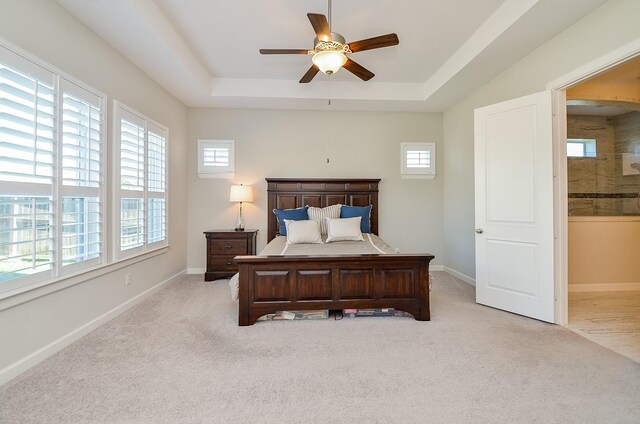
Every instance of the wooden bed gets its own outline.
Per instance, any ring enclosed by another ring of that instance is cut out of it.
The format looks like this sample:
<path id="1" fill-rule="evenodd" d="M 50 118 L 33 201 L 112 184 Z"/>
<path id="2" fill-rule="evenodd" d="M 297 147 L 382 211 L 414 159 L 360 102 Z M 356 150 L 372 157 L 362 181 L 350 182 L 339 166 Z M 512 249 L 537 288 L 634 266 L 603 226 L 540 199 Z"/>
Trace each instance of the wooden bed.
<path id="1" fill-rule="evenodd" d="M 425 321 L 430 320 L 429 301 L 429 263 L 435 256 L 427 254 L 379 255 L 288 256 L 238 256 L 234 259 L 239 268 L 239 326 L 253 325 L 260 316 L 278 311 L 365 308 L 392 308 L 408 312 L 418 320 Z M 268 190 L 268 242 L 278 234 L 278 222 L 271 209 L 290 209 L 305 206 L 326 207 L 337 203 L 355 206 L 372 205 L 371 222 L 372 233 L 378 234 L 378 186 L 381 179 L 307 179 L 267 178 Z"/>

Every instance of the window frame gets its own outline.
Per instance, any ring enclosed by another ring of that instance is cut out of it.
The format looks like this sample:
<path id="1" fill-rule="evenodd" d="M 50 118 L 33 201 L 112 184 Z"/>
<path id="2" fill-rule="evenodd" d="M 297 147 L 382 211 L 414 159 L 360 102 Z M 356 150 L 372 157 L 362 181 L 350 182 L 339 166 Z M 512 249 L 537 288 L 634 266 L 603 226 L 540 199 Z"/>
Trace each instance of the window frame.
<path id="1" fill-rule="evenodd" d="M 401 142 L 400 154 L 401 178 L 404 179 L 434 179 L 436 175 L 436 142 Z M 407 163 L 407 153 L 409 149 L 421 151 L 429 152 L 429 165 L 425 167 L 415 168 L 410 168 Z"/>
<path id="2" fill-rule="evenodd" d="M 108 230 L 106 215 L 108 201 L 107 196 L 107 184 L 105 172 L 108 164 L 107 143 L 107 95 L 49 64 L 37 57 L 5 41 L 0 38 L 0 61 L 19 72 L 44 83 L 50 79 L 53 93 L 53 121 L 51 183 L 15 182 L 3 181 L 3 189 L 1 194 L 11 197 L 50 197 L 50 201 L 51 261 L 51 268 L 23 276 L 0 282 L 0 299 L 50 284 L 76 275 L 103 267 L 108 263 L 108 242 L 105 237 L 101 237 L 98 256 L 64 266 L 62 245 L 63 235 L 62 225 L 63 219 L 63 197 L 86 197 L 84 187 L 64 185 L 63 172 L 63 156 L 64 94 L 69 94 L 88 102 L 87 98 L 94 97 L 100 114 L 100 133 L 98 142 L 100 146 L 99 167 L 100 177 L 97 188 L 88 190 L 93 195 L 97 195 L 100 200 L 98 211 L 100 215 L 99 232 L 106 234 Z"/>
<path id="3" fill-rule="evenodd" d="M 567 149 L 567 158 L 577 158 L 579 159 L 584 158 L 597 158 L 597 138 L 573 138 L 567 137 L 566 143 Z M 580 156 L 570 155 L 568 150 L 570 144 L 582 145 L 582 149 L 583 155 Z M 591 145 L 593 146 L 593 152 L 587 150 L 587 146 Z"/>
<path id="4" fill-rule="evenodd" d="M 112 196 L 112 252 L 114 263 L 155 251 L 167 248 L 169 244 L 169 128 L 159 123 L 119 101 L 114 99 L 113 104 L 113 161 L 111 181 L 113 185 Z M 125 114 L 139 121 L 144 126 L 144 156 L 143 161 L 144 167 L 142 171 L 144 181 L 141 190 L 122 189 L 121 184 L 122 180 L 121 169 L 121 119 Z M 123 250 L 121 248 L 121 233 L 122 229 L 121 222 L 121 200 L 131 198 L 141 199 L 143 208 L 143 243 L 139 246 Z M 149 165 L 149 126 L 164 132 L 164 192 L 150 192 L 149 187 L 149 177 L 148 173 Z M 164 239 L 156 242 L 149 243 L 148 239 L 149 235 L 149 199 L 164 199 Z"/>
<path id="5" fill-rule="evenodd" d="M 200 178 L 225 178 L 229 179 L 235 177 L 235 140 L 198 139 L 198 174 Z M 229 164 L 225 167 L 219 167 L 205 166 L 204 161 L 204 152 L 206 148 L 225 148 L 228 150 L 229 160 Z"/>
<path id="6" fill-rule="evenodd" d="M 88 197 L 97 194 L 101 200 L 99 210 L 101 217 L 100 223 L 101 241 L 101 249 L 99 257 L 87 260 L 66 266 L 61 265 L 63 272 L 59 275 L 69 275 L 88 268 L 94 268 L 107 262 L 108 241 L 104 235 L 108 229 L 106 210 L 108 205 L 106 173 L 108 156 L 107 143 L 107 100 L 106 95 L 98 96 L 94 93 L 90 93 L 98 97 L 101 112 L 100 157 L 100 183 L 98 189 L 86 187 L 64 186 L 62 159 L 63 145 L 61 136 L 57 152 L 61 160 L 56 175 L 61 184 L 57 186 L 59 190 L 58 201 L 60 205 L 58 209 L 58 216 L 56 222 L 57 228 L 62 229 L 63 218 L 62 207 L 62 201 L 64 197 Z M 62 88 L 64 81 L 86 91 L 90 91 L 78 84 L 63 77 L 63 81 L 59 81 Z M 80 97 L 75 87 L 70 87 L 69 91 L 59 90 L 60 94 L 67 93 Z M 57 246 L 60 258 L 63 259 L 62 250 L 62 235 L 57 240 Z M 62 107 L 64 99 L 61 95 L 57 103 L 60 110 L 59 116 L 62 117 L 63 111 Z M 61 118 L 58 124 L 59 134 L 63 134 L 63 122 Z"/>

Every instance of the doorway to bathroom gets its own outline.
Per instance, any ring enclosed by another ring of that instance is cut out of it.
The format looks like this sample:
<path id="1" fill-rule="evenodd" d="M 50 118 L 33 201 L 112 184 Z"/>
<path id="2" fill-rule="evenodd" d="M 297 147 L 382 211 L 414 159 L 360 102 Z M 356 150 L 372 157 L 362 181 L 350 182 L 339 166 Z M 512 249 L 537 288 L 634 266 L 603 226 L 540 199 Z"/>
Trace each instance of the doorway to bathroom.
<path id="1" fill-rule="evenodd" d="M 568 327 L 593 341 L 640 362 L 640 58 L 634 58 L 566 90 L 568 226 Z"/>

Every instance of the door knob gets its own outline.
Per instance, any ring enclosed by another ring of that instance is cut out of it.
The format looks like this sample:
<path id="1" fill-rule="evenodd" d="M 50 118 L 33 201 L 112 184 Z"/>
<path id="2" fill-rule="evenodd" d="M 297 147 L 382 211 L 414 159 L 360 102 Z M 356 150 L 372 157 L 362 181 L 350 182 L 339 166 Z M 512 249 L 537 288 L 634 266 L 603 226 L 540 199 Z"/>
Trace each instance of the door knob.
<path id="1" fill-rule="evenodd" d="M 478 234 L 482 234 L 483 233 L 483 229 L 482 228 L 478 228 L 474 231 Z"/>

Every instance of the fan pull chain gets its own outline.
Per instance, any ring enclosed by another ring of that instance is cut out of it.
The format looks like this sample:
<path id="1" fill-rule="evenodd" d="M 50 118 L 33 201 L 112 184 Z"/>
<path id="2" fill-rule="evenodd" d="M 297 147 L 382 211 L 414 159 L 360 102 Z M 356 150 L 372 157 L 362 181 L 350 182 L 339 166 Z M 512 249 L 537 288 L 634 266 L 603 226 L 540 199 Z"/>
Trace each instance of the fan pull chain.
<path id="1" fill-rule="evenodd" d="M 329 118 L 331 103 L 331 99 L 328 99 L 328 105 L 326 117 L 326 142 L 325 147 L 328 148 L 329 132 L 328 128 L 329 126 Z M 330 160 L 329 156 L 327 156 L 326 161 L 327 164 L 330 164 Z"/>

